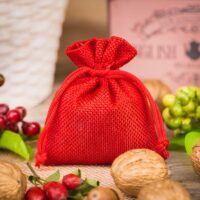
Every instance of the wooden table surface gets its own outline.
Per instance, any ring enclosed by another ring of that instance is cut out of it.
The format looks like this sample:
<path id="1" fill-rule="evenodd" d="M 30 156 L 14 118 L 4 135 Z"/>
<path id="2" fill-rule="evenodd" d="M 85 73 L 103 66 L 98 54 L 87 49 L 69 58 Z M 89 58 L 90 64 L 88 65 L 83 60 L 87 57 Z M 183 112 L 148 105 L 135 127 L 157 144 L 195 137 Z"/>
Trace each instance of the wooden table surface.
<path id="1" fill-rule="evenodd" d="M 170 170 L 171 178 L 175 180 L 179 181 L 188 189 L 192 196 L 192 200 L 200 200 L 200 177 L 194 173 L 189 156 L 187 156 L 185 152 L 170 152 L 170 157 L 167 161 Z M 28 116 L 29 120 L 34 120 L 38 121 L 43 124 L 44 122 L 47 111 L 52 98 L 52 96 L 51 96 L 37 107 L 29 110 Z M 58 84 L 55 88 L 53 93 L 55 92 L 58 87 Z M 128 199 L 134 199 L 132 198 L 125 198 Z M 101 169 L 104 170 L 104 168 Z"/>

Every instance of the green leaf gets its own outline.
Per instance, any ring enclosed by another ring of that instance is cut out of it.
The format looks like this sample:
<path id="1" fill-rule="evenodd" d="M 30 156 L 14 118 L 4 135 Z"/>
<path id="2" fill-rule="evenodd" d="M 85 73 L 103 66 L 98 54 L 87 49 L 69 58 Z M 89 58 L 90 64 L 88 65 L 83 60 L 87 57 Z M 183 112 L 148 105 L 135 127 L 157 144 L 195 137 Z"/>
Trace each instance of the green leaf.
<path id="1" fill-rule="evenodd" d="M 69 193 L 68 198 L 71 199 L 77 200 L 81 200 L 85 197 L 81 194 L 82 193 L 76 190 L 69 190 L 68 193 Z"/>
<path id="2" fill-rule="evenodd" d="M 29 160 L 33 158 L 33 150 L 31 146 L 27 144 L 25 144 L 28 152 L 29 154 Z"/>
<path id="3" fill-rule="evenodd" d="M 88 194 L 90 191 L 91 190 L 96 187 L 99 186 L 100 182 L 99 184 L 99 181 L 94 180 L 90 179 L 85 179 L 81 185 L 77 188 L 75 190 L 71 190 L 67 191 L 69 192 L 69 199 L 82 200 L 84 196 Z"/>
<path id="4" fill-rule="evenodd" d="M 89 179 L 85 179 L 84 182 L 75 190 L 81 192 L 82 195 L 86 195 L 89 191 L 96 187 L 100 185 L 100 182 L 95 180 Z"/>
<path id="5" fill-rule="evenodd" d="M 188 133 L 185 137 L 185 145 L 186 151 L 188 155 L 191 155 L 192 151 L 192 149 L 197 143 L 200 139 L 200 132 L 198 131 L 192 131 Z"/>
<path id="6" fill-rule="evenodd" d="M 99 186 L 100 184 L 100 182 L 92 179 L 86 179 L 87 182 L 90 186 L 95 187 Z"/>
<path id="7" fill-rule="evenodd" d="M 60 179 L 60 172 L 58 169 L 56 172 L 46 178 L 45 181 L 49 182 L 50 181 L 59 181 Z"/>
<path id="8" fill-rule="evenodd" d="M 32 156 L 32 150 L 30 146 L 26 144 L 25 143 L 19 134 L 13 132 L 8 130 L 5 130 L 0 136 L 0 148 L 6 149 L 11 151 L 19 155 L 25 159 L 26 160 L 30 160 Z"/>
<path id="9" fill-rule="evenodd" d="M 71 173 L 78 176 L 81 177 L 81 170 L 79 169 L 75 170 Z"/>
<path id="10" fill-rule="evenodd" d="M 168 150 L 185 150 L 185 135 L 181 134 L 182 135 L 178 135 L 170 139 L 169 142 Z"/>

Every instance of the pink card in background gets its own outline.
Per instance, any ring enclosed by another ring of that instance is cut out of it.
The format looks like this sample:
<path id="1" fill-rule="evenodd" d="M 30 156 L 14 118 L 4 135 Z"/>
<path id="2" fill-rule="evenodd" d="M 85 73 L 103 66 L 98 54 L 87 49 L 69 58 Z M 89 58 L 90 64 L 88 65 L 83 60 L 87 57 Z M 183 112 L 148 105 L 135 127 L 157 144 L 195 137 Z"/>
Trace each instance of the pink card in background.
<path id="1" fill-rule="evenodd" d="M 138 49 L 138 56 L 125 66 L 123 69 L 133 73 L 143 79 L 160 79 L 169 86 L 172 90 L 176 90 L 179 86 L 186 85 L 196 85 L 200 86 L 200 0 L 152 0 L 110 0 L 109 4 L 110 35 L 116 35 L 124 38 L 133 44 Z"/>

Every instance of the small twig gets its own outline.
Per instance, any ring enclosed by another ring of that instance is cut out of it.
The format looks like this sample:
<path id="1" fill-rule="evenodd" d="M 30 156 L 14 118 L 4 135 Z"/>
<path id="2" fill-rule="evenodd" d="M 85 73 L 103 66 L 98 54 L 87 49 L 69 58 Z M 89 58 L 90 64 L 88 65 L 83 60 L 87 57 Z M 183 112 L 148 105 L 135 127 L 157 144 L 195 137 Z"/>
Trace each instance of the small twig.
<path id="1" fill-rule="evenodd" d="M 27 162 L 27 165 L 30 170 L 35 177 L 36 177 L 38 182 L 39 182 L 42 186 L 45 181 L 45 180 L 40 177 L 35 171 L 31 165 L 30 162 Z M 43 182 L 42 183 L 42 181 L 43 181 Z"/>
<path id="2" fill-rule="evenodd" d="M 34 176 L 41 179 L 40 177 L 35 171 L 31 165 L 30 162 L 27 162 L 27 165 L 30 170 Z"/>

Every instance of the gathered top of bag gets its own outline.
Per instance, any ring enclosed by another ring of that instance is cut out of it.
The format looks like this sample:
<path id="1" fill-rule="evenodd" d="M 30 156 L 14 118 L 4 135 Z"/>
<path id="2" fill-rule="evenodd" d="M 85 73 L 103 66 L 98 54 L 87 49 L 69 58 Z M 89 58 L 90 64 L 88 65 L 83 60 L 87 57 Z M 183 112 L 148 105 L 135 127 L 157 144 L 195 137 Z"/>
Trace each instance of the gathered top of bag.
<path id="1" fill-rule="evenodd" d="M 108 39 L 99 39 L 95 38 L 91 40 L 83 41 L 79 41 L 74 43 L 66 49 L 66 53 L 74 63 L 74 64 L 80 68 L 83 67 L 89 67 L 93 69 L 100 70 L 110 69 L 112 70 L 117 69 L 121 67 L 132 59 L 137 53 L 136 49 L 132 46 L 125 40 L 121 38 L 114 36 Z"/>

